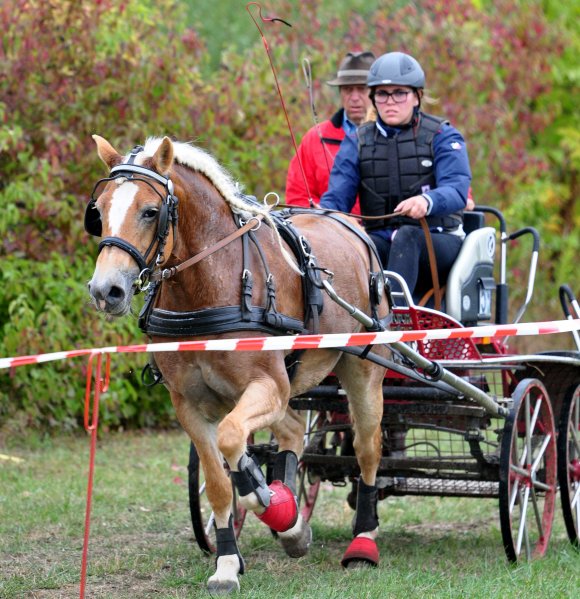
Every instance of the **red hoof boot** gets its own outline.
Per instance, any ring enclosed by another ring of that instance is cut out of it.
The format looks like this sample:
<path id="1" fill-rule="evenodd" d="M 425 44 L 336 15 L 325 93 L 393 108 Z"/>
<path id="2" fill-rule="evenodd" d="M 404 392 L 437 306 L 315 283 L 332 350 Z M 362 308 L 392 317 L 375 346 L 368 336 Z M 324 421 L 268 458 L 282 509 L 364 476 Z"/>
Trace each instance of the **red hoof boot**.
<path id="1" fill-rule="evenodd" d="M 353 567 L 360 565 L 366 565 L 377 566 L 379 562 L 379 553 L 377 545 L 375 541 L 366 537 L 355 537 L 345 553 L 341 562 L 341 565 L 346 568 Z"/>
<path id="2" fill-rule="evenodd" d="M 291 489 L 279 480 L 275 480 L 269 486 L 271 493 L 270 504 L 262 514 L 258 515 L 258 518 L 276 532 L 284 532 L 293 527 L 297 521 L 298 513 L 297 504 Z"/>

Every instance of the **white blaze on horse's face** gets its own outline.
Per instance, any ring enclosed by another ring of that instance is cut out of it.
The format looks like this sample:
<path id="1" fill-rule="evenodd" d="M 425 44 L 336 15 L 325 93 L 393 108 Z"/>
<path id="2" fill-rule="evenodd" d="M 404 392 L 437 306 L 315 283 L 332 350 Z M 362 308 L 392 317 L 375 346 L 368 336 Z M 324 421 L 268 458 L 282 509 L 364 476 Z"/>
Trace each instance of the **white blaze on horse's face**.
<path id="1" fill-rule="evenodd" d="M 116 247 L 104 247 L 97 259 L 93 276 L 89 284 L 89 289 L 97 309 L 112 315 L 121 316 L 129 312 L 134 290 L 133 286 L 139 271 L 138 265 L 130 254 Z M 120 238 L 134 244 L 137 250 L 143 252 L 145 248 L 140 247 L 146 240 L 139 237 L 135 240 L 133 219 L 139 210 L 138 193 L 141 189 L 135 182 L 119 179 L 102 194 L 97 203 L 101 212 L 103 224 L 103 236 Z"/>
<path id="2" fill-rule="evenodd" d="M 108 220 L 110 231 L 110 236 L 119 236 L 121 230 L 126 217 L 131 207 L 134 202 L 139 188 L 135 183 L 129 182 L 124 182 L 113 192 L 109 206 L 109 211 Z"/>

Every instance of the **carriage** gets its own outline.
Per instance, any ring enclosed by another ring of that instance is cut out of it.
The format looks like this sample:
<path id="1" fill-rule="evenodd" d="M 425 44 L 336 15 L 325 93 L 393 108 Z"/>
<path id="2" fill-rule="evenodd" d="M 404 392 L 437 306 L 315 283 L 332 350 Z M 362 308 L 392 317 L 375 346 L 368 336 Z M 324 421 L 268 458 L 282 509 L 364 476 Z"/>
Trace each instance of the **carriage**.
<path id="1" fill-rule="evenodd" d="M 514 562 L 542 556 L 547 548 L 555 512 L 557 488 L 568 537 L 574 546 L 580 547 L 580 341 L 577 331 L 571 331 L 578 351 L 555 351 L 524 355 L 510 352 L 507 337 L 475 339 L 459 338 L 416 341 L 410 353 L 399 345 L 393 368 L 387 369 L 383 385 L 382 450 L 379 473 L 379 499 L 405 495 L 450 497 L 499 498 L 499 521 L 507 560 Z M 395 273 L 385 271 L 390 287 L 393 318 L 390 329 L 406 331 L 476 327 L 493 321 L 497 324 L 508 324 L 507 252 L 511 242 L 526 235 L 533 239 L 524 304 L 516 311 L 512 324 L 518 324 L 533 296 L 540 241 L 538 232 L 529 226 L 509 234 L 503 214 L 493 207 L 478 206 L 475 212 L 465 214 L 466 241 L 448 280 L 442 311 L 434 309 L 410 294 L 403 280 Z M 332 374 L 319 385 L 290 400 L 290 406 L 304 414 L 307 422 L 304 451 L 299 466 L 298 493 L 301 513 L 307 520 L 312 516 L 322 482 L 350 488 L 346 498 L 353 511 L 356 507 L 356 482 L 360 473 L 353 448 L 353 434 L 345 392 Z M 215 552 L 211 509 L 206 503 L 204 481 L 196 451 L 192 443 L 189 458 L 189 505 L 194 535 L 200 549 L 208 553 Z M 275 436 L 258 443 L 253 435 L 248 440 L 250 453 L 263 469 L 268 480 L 272 480 L 272 460 L 277 450 Z M 580 307 L 569 285 L 559 287 L 560 304 L 567 319 L 580 318 Z M 447 384 L 424 373 L 433 361 L 466 382 L 467 386 Z M 240 535 L 246 516 L 234 490 L 233 511 L 236 534 Z M 497 221 L 497 228 L 485 223 L 493 218 Z"/>
<path id="2" fill-rule="evenodd" d="M 217 344 L 218 351 L 155 351 L 150 366 L 168 388 L 178 419 L 192 440 L 189 468 L 190 505 L 195 536 L 201 549 L 216 553 L 216 572 L 207 580 L 210 592 L 235 592 L 245 565 L 237 543 L 248 509 L 275 532 L 290 557 L 304 556 L 311 542 L 310 519 L 322 481 L 352 486 L 347 499 L 354 511 L 353 538 L 341 562 L 346 567 L 379 563 L 377 501 L 393 494 L 499 497 L 502 537 L 508 558 L 513 561 L 545 553 L 550 535 L 559 485 L 569 539 L 578 546 L 580 502 L 580 342 L 575 338 L 579 351 L 517 355 L 510 352 L 505 338 L 467 338 L 461 330 L 490 322 L 508 324 L 507 248 L 510 242 L 530 234 L 533 244 L 525 302 L 513 319 L 517 325 L 532 297 L 539 247 L 538 234 L 531 226 L 509 234 L 501 212 L 486 207 L 468 216 L 466 241 L 448 279 L 442 306 L 440 293 L 413 298 L 401 277 L 382 269 L 375 248 L 356 221 L 323 210 L 293 209 L 278 212 L 244 195 L 215 159 L 192 145 L 156 138 L 122 156 L 105 139 L 94 135 L 100 157 L 109 169 L 109 176 L 97 182 L 85 214 L 85 230 L 102 239 L 89 290 L 96 308 L 110 316 L 127 315 L 136 292 L 147 291 L 138 322 L 154 342 L 169 339 Z M 408 331 L 410 337 L 384 344 L 314 346 L 299 333 L 315 332 L 314 337 L 376 334 Z M 562 288 L 561 298 L 567 317 L 576 321 L 580 311 L 570 289 Z M 484 225 L 486 215 L 499 219 L 499 261 L 496 275 L 496 228 Z M 273 434 L 268 442 L 257 444 L 255 434 L 265 428 Z M 293 339 L 291 348 L 277 344 L 278 337 Z"/>

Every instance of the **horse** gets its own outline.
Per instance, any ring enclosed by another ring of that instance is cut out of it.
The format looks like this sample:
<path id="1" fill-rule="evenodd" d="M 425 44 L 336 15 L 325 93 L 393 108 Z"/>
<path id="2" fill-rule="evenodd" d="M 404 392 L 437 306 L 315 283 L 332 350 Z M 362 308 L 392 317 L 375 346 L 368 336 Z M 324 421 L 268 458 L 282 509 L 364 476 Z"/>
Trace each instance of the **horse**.
<path id="1" fill-rule="evenodd" d="M 356 306 L 375 323 L 385 323 L 390 309 L 380 283 L 382 270 L 362 228 L 354 221 L 304 209 L 278 220 L 272 206 L 242 194 L 240 186 L 212 155 L 191 144 L 153 137 L 123 156 L 106 139 L 94 134 L 98 155 L 111 173 L 96 184 L 85 214 L 85 228 L 93 235 L 102 237 L 93 275 L 87 286 L 96 310 L 112 318 L 129 315 L 135 294 L 147 288 L 147 297 L 140 314 L 140 325 L 154 343 L 172 337 L 181 340 L 221 339 L 303 333 L 355 333 L 372 329 L 360 319 L 353 318 L 345 306 Z M 298 351 L 192 352 L 154 352 L 153 358 L 171 397 L 177 418 L 197 450 L 206 481 L 206 494 L 215 515 L 217 547 L 216 570 L 206 583 L 210 592 L 225 593 L 240 589 L 239 578 L 245 567 L 234 533 L 231 512 L 233 482 L 244 506 L 277 533 L 288 556 L 305 556 L 311 541 L 311 530 L 298 511 L 295 486 L 297 466 L 303 448 L 304 422 L 288 405 L 289 398 L 306 392 L 333 372 L 347 394 L 354 433 L 354 447 L 360 471 L 352 541 L 344 553 L 344 567 L 379 563 L 376 539 L 378 532 L 376 475 L 380 459 L 384 366 L 358 357 L 342 348 Z M 274 480 L 270 485 L 246 451 L 247 436 L 260 429 L 271 429 L 280 447 L 274 462 Z M 330 300 L 324 278 L 341 301 Z"/>

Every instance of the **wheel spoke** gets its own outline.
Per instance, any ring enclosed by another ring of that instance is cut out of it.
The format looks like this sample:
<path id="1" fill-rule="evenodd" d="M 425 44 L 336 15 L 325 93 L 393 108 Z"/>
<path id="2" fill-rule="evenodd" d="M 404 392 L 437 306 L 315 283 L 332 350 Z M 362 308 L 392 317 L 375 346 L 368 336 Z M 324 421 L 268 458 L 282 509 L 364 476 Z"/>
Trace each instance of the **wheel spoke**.
<path id="1" fill-rule="evenodd" d="M 545 438 L 531 467 L 531 473 L 535 474 L 547 448 L 552 438 L 552 437 L 549 433 Z"/>
<path id="2" fill-rule="evenodd" d="M 516 500 L 520 491 L 520 483 L 519 478 L 515 478 L 511 491 L 509 505 L 509 513 L 511 514 L 514 509 Z M 511 452 L 513 457 L 512 457 L 509 469 L 517 473 L 521 469 L 516 466 L 518 462 L 517 455 L 517 435 L 514 435 Z"/>
<path id="3" fill-rule="evenodd" d="M 570 423 L 569 431 L 570 435 L 569 436 L 572 441 L 576 451 L 576 455 L 580 455 L 580 436 L 578 430 L 578 425 L 574 423 Z"/>
<path id="4" fill-rule="evenodd" d="M 540 412 L 542 405 L 542 399 L 540 398 L 537 402 L 534 408 L 534 413 L 530 422 L 530 436 L 534 432 Z M 529 411 L 526 413 L 529 414 Z"/>
<path id="5" fill-rule="evenodd" d="M 543 524 L 542 526 L 541 515 L 539 510 L 538 499 L 535 489 L 532 487 L 531 492 L 532 504 L 540 538 L 544 538 Z"/>
<path id="6" fill-rule="evenodd" d="M 215 517 L 213 510 L 208 520 L 207 524 L 205 528 L 205 534 L 209 536 L 212 529 L 215 518 Z"/>
<path id="7" fill-rule="evenodd" d="M 542 406 L 542 399 L 540 398 L 537 402 L 534 408 L 534 413 L 531 419 L 530 423 L 530 427 L 526 434 L 527 440 L 529 444 L 529 462 L 533 461 L 533 454 L 532 441 Z"/>
<path id="8" fill-rule="evenodd" d="M 531 560 L 532 554 L 529 533 L 528 528 L 526 525 L 525 532 L 525 538 L 526 554 L 526 558 L 529 562 Z"/>
<path id="9" fill-rule="evenodd" d="M 526 542 L 526 546 L 530 545 L 529 544 L 529 538 L 527 532 L 527 510 L 529 499 L 529 487 L 526 488 L 522 497 L 521 489 L 519 493 L 518 493 L 520 501 L 520 519 L 517 542 L 516 549 L 517 556 L 521 553 L 522 546 L 522 542 L 525 535 Z"/>
<path id="10" fill-rule="evenodd" d="M 531 433 L 530 408 L 530 394 L 529 392 L 525 394 L 524 403 L 525 432 L 524 443 L 524 448 L 519 465 L 523 466 L 528 463 L 532 459 L 527 456 L 531 456 Z"/>
<path id="11" fill-rule="evenodd" d="M 519 479 L 516 479 L 513 485 L 510 497 L 509 507 L 509 511 L 510 515 L 513 512 L 515 505 L 516 500 L 520 492 L 520 488 Z"/>
<path id="12" fill-rule="evenodd" d="M 525 520 L 524 535 L 526 551 L 526 558 L 528 561 L 531 560 L 531 555 L 530 532 L 527 518 L 529 505 L 530 492 L 530 488 L 526 487 L 524 494 L 524 508 L 522 516 Z"/>
<path id="13" fill-rule="evenodd" d="M 534 409 L 534 413 L 530 420 L 530 413 L 529 392 L 525 397 L 525 428 L 526 426 L 523 451 L 518 465 L 523 466 L 527 460 L 531 462 L 531 458 L 527 457 L 532 455 L 531 440 L 532 433 L 535 428 L 541 407 L 541 399 L 537 402 Z"/>
<path id="14" fill-rule="evenodd" d="M 579 502 L 580 496 L 580 484 L 578 484 L 573 497 L 571 501 L 571 505 L 573 509 L 575 505 L 580 505 L 580 500 Z"/>
<path id="15" fill-rule="evenodd" d="M 529 472 L 525 469 L 519 467 L 512 464 L 511 467 L 510 465 L 511 470 L 524 477 L 529 477 Z"/>
<path id="16" fill-rule="evenodd" d="M 553 487 L 542 482 L 534 479 L 533 484 L 533 488 L 539 490 L 546 492 L 551 492 L 553 489 Z"/>

